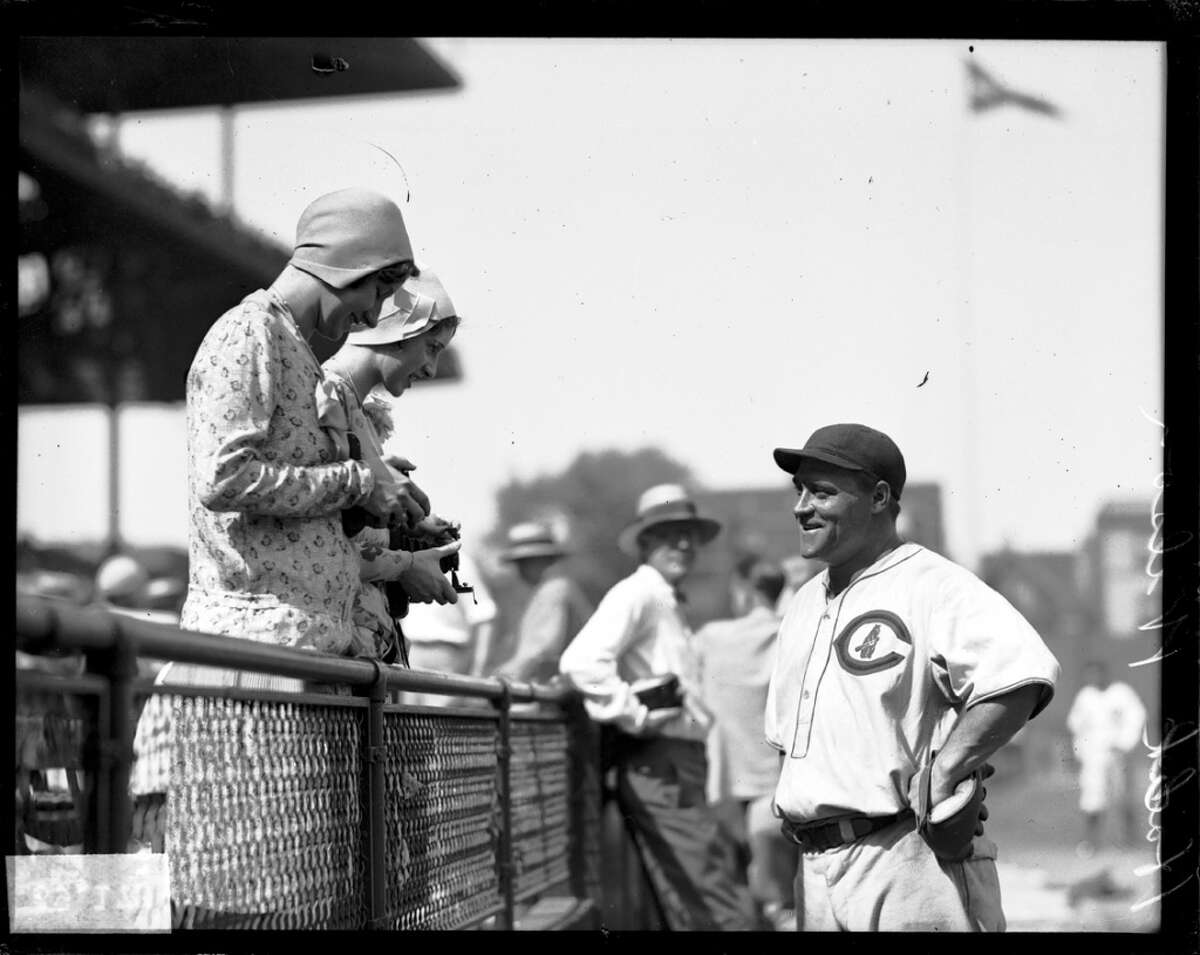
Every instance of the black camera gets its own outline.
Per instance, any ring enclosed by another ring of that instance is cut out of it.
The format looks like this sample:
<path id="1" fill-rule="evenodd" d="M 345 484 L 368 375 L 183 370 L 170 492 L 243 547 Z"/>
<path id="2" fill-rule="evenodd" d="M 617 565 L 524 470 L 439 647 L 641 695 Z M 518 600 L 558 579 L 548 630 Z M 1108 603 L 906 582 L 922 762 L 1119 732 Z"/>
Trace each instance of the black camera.
<path id="1" fill-rule="evenodd" d="M 673 673 L 636 680 L 631 684 L 634 694 L 644 706 L 652 710 L 673 708 L 683 706 L 683 695 L 678 677 Z"/>
<path id="2" fill-rule="evenodd" d="M 426 521 L 414 528 L 410 528 L 398 523 L 389 527 L 389 548 L 395 550 L 405 550 L 414 552 L 444 545 L 460 539 L 460 531 L 458 525 L 436 518 L 433 522 Z M 456 593 L 470 593 L 474 596 L 474 587 L 468 583 L 459 579 L 457 573 L 460 566 L 459 556 L 457 552 L 440 558 L 439 565 L 442 572 L 450 575 L 452 585 Z"/>

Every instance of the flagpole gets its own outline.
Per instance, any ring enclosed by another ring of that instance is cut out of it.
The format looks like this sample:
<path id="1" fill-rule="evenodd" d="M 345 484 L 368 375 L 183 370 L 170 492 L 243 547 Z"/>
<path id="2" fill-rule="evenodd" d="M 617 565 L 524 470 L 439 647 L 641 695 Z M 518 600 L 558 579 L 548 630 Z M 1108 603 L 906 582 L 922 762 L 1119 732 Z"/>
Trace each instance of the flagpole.
<path id="1" fill-rule="evenodd" d="M 968 78 L 968 99 L 957 152 L 959 168 L 956 180 L 959 188 L 957 270 L 959 281 L 958 309 L 963 346 L 962 368 L 963 378 L 962 410 L 964 425 L 963 444 L 964 466 L 964 509 L 970 567 L 977 570 L 980 559 L 980 509 L 984 502 L 979 479 L 977 436 L 984 431 L 979 416 L 976 356 L 978 352 L 973 307 L 973 211 L 972 192 L 973 139 L 971 130 L 975 115 L 989 109 L 1006 105 L 1061 120 L 1064 112 L 1058 105 L 1041 97 L 1018 91 L 996 80 L 972 58 L 964 61 Z"/>
<path id="2" fill-rule="evenodd" d="M 971 127 L 973 112 L 968 106 L 961 127 L 957 155 L 959 168 L 956 180 L 959 189 L 956 270 L 959 281 L 957 303 L 962 344 L 962 405 L 963 424 L 962 443 L 964 476 L 963 485 L 963 509 L 965 524 L 966 557 L 958 556 L 972 570 L 977 566 L 979 542 L 978 500 L 979 492 L 976 436 L 979 431 L 977 417 L 978 413 L 975 329 L 972 298 L 973 229 L 972 220 L 972 146 Z"/>

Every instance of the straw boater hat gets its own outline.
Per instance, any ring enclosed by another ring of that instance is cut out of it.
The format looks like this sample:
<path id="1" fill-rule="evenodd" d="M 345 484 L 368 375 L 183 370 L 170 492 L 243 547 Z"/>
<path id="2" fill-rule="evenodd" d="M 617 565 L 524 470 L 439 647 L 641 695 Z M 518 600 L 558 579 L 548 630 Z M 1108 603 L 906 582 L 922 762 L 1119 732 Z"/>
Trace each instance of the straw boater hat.
<path id="1" fill-rule="evenodd" d="M 634 556 L 638 555 L 637 538 L 646 530 L 657 525 L 668 523 L 685 523 L 693 526 L 697 529 L 701 543 L 707 543 L 717 536 L 721 528 L 720 522 L 709 517 L 699 515 L 694 501 L 682 486 L 675 484 L 662 484 L 649 489 L 642 494 L 638 502 L 635 519 L 621 531 L 618 537 L 618 546 L 627 553 Z"/>
<path id="2" fill-rule="evenodd" d="M 115 555 L 105 560 L 97 571 L 94 584 L 97 595 L 103 600 L 118 600 L 144 597 L 146 589 L 150 581 L 149 573 L 141 562 L 128 555 Z"/>
<path id="3" fill-rule="evenodd" d="M 534 522 L 516 524 L 508 530 L 507 537 L 507 547 L 500 553 L 500 560 L 507 562 L 515 562 L 523 559 L 547 557 L 561 558 L 567 554 L 568 550 L 556 540 L 550 526 Z"/>
<path id="4" fill-rule="evenodd" d="M 382 345 L 408 340 L 427 330 L 434 324 L 444 319 L 458 317 L 451 299 L 437 276 L 425 265 L 418 263 L 421 276 L 407 280 L 404 286 L 385 299 L 381 307 L 379 320 L 374 328 L 363 328 L 351 332 L 346 339 L 347 343 L 358 345 Z"/>

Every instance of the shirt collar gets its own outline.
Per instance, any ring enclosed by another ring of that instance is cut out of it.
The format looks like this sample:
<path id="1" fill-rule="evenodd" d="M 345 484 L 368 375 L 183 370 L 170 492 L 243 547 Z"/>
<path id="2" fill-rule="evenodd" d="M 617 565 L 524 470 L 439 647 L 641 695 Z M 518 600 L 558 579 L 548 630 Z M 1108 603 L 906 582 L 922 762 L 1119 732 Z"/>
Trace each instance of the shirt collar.
<path id="1" fill-rule="evenodd" d="M 254 299 L 261 307 L 275 312 L 286 319 L 285 325 L 312 359 L 320 367 L 321 363 L 314 352 L 310 343 L 301 332 L 292 309 L 281 295 L 273 288 L 255 290 L 246 299 Z"/>
<path id="2" fill-rule="evenodd" d="M 645 581 L 647 585 L 664 597 L 669 596 L 675 603 L 684 603 L 686 599 L 681 590 L 673 587 L 657 569 L 648 564 L 642 563 L 634 574 Z"/>
<path id="3" fill-rule="evenodd" d="M 921 545 L 911 542 L 902 542 L 901 544 L 879 556 L 873 563 L 859 570 L 852 578 L 847 586 L 837 596 L 843 595 L 860 580 L 887 570 L 911 556 L 921 549 Z M 821 573 L 820 578 L 827 601 L 836 598 L 829 591 L 830 577 L 829 567 Z"/>

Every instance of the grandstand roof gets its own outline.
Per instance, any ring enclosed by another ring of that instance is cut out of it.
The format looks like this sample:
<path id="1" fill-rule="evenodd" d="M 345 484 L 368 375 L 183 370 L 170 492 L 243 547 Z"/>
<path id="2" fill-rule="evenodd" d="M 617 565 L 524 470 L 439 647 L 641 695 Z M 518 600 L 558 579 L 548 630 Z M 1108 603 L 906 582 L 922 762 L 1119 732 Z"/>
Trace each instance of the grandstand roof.
<path id="1" fill-rule="evenodd" d="M 259 103 L 419 91 L 456 90 L 462 83 L 456 74 L 418 41 L 406 38 L 216 37 L 150 36 L 21 37 L 19 48 L 20 85 L 49 89 L 78 111 L 87 114 Z"/>

